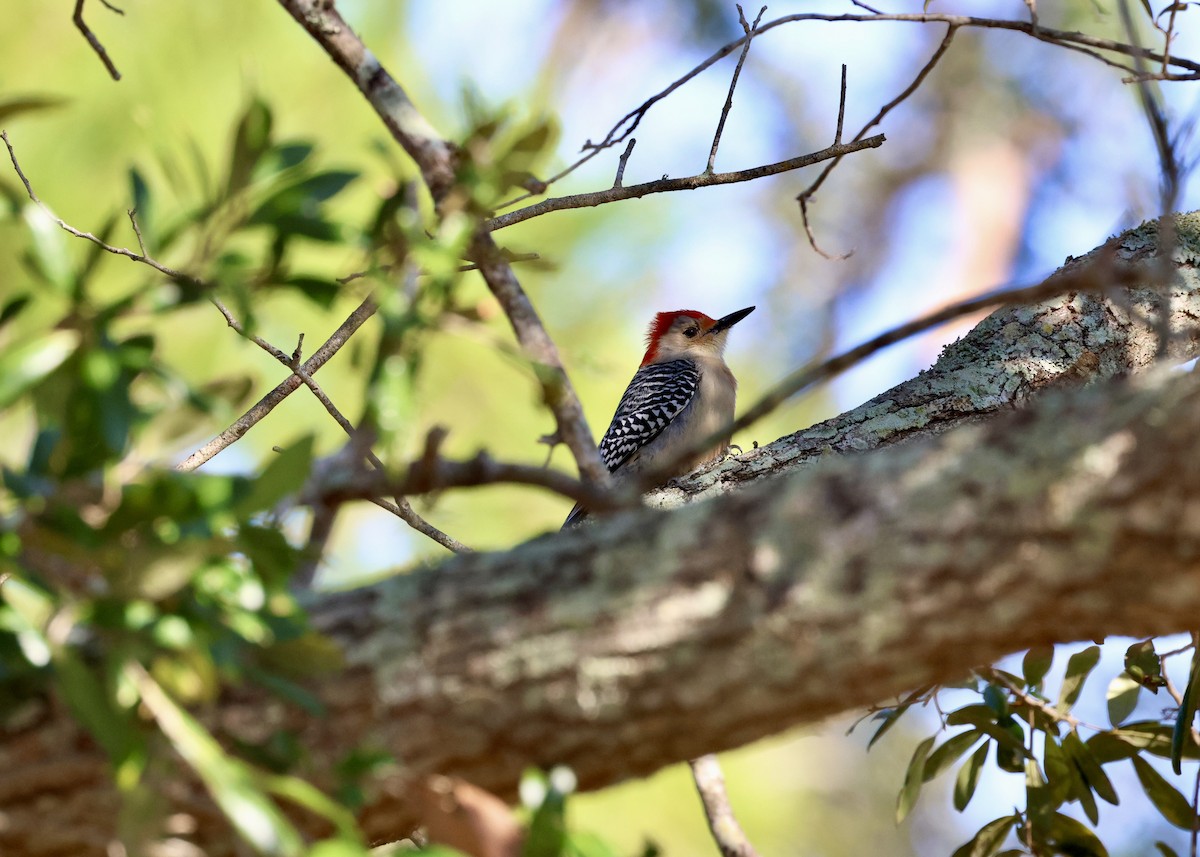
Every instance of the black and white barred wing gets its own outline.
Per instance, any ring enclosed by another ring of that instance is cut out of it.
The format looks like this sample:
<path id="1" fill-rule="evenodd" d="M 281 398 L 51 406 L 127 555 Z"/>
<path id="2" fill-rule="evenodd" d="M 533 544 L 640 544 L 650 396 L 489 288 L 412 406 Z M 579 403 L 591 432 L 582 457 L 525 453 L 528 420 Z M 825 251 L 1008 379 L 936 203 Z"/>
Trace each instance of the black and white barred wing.
<path id="1" fill-rule="evenodd" d="M 621 400 L 611 423 L 599 444 L 600 456 L 610 472 L 615 472 L 637 451 L 652 441 L 685 409 L 697 392 L 700 374 L 695 364 L 689 360 L 677 360 L 642 367 L 635 374 Z"/>

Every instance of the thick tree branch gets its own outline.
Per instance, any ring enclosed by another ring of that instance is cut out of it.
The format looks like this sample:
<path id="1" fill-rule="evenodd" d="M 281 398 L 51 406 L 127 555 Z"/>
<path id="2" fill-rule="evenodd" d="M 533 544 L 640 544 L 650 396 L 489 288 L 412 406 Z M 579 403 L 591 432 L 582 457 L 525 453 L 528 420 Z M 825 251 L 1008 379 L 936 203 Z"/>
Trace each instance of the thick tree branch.
<path id="1" fill-rule="evenodd" d="M 586 529 L 547 536 L 504 554 L 472 555 L 320 602 L 312 620 L 345 653 L 345 669 L 312 681 L 327 713 L 319 718 L 248 689 L 228 697 L 209 719 L 219 734 L 251 740 L 263 727 L 293 730 L 309 756 L 313 780 L 329 784 L 335 762 L 356 746 L 385 747 L 401 762 L 400 772 L 375 784 L 362 819 L 375 838 L 399 837 L 417 818 L 408 785 L 434 773 L 452 774 L 509 798 L 526 764 L 571 765 L 583 788 L 594 788 L 954 677 L 1022 647 L 1112 634 L 1147 636 L 1188 630 L 1200 609 L 1200 461 L 1193 452 L 1200 421 L 1200 375 L 1160 372 L 1140 381 L 1077 383 L 985 423 L 944 430 L 1024 400 L 1050 376 L 1062 382 L 1126 375 L 1153 360 L 1158 335 L 1132 306 L 1154 300 L 1134 290 L 1128 304 L 1070 298 L 996 313 L 948 351 L 938 366 L 863 409 L 785 442 L 739 475 L 744 489 L 668 513 L 651 510 L 623 513 Z M 88 841 L 106 841 L 118 799 L 105 759 L 62 709 L 39 705 L 0 727 L 0 765 L 24 774 L 0 782 L 7 827 L 0 830 L 0 847 L 28 854 L 89 852 Z M 1173 295 L 1173 340 L 1182 355 L 1196 352 L 1199 245 L 1182 229 L 1174 260 L 1190 290 Z M 194 838 L 221 854 L 224 827 L 197 784 L 175 783 L 166 798 L 199 822 Z M 1154 248 L 1152 224 L 1124 235 L 1115 252 L 1128 263 Z M 45 831 L 46 794 L 61 795 L 52 838 Z M 834 454 L 885 445 L 901 437 L 910 442 L 864 455 Z M 821 467 L 794 466 L 823 454 Z"/>

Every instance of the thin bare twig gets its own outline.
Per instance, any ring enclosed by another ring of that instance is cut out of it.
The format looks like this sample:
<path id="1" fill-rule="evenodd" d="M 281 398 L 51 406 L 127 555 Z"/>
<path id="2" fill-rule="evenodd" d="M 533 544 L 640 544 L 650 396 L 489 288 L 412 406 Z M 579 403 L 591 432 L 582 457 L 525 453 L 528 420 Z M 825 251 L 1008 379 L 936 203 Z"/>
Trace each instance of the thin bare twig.
<path id="1" fill-rule="evenodd" d="M 242 437 L 303 383 L 301 376 L 293 372 L 227 428 L 176 466 L 177 470 L 185 472 L 196 469 Z M 358 306 L 315 353 L 300 367 L 305 374 L 312 375 L 323 366 L 376 311 L 378 307 L 373 298 L 369 297 Z"/>
<path id="2" fill-rule="evenodd" d="M 727 97 L 721 112 L 710 150 L 704 174 L 713 174 L 715 160 L 726 121 L 732 106 L 733 97 L 741 71 L 748 55 L 755 31 L 768 7 L 763 5 L 753 23 L 748 23 L 741 5 L 736 4 L 740 23 L 746 36 L 741 52 L 733 73 L 728 91 Z"/>
<path id="3" fill-rule="evenodd" d="M 73 16 L 73 22 L 105 66 L 113 80 L 120 81 L 121 75 L 103 45 L 88 26 L 83 17 L 83 8 L 85 0 L 76 0 Z M 99 0 L 105 7 L 118 14 L 123 15 L 123 11 L 105 0 Z"/>
<path id="4" fill-rule="evenodd" d="M 651 194 L 689 190 L 712 186 L 749 181 L 798 169 L 869 148 L 875 148 L 883 144 L 885 136 L 881 134 L 869 138 L 835 146 L 777 163 L 738 171 L 722 173 L 704 173 L 682 178 L 666 178 L 631 186 L 615 187 L 600 191 L 546 199 L 527 207 L 497 216 L 484 222 L 485 228 L 494 231 L 555 211 L 596 206 L 620 200 L 639 198 Z"/>
<path id="5" fill-rule="evenodd" d="M 1077 32 L 1042 27 L 1036 20 L 1020 21 L 945 14 L 887 14 L 859 0 L 851 0 L 853 5 L 871 14 L 836 15 L 817 13 L 800 13 L 783 16 L 757 27 L 754 34 L 755 38 L 779 26 L 804 21 L 843 22 L 900 22 L 1015 31 L 1049 44 L 1082 53 L 1107 65 L 1126 71 L 1131 69 L 1103 55 L 1101 51 L 1132 57 L 1137 56 L 1162 64 L 1164 69 L 1172 67 L 1184 70 L 1185 74 L 1162 72 L 1156 77 L 1166 80 L 1200 80 L 1200 63 L 1143 48 Z M 651 108 L 707 69 L 742 46 L 751 36 L 744 36 L 721 47 L 686 73 L 621 117 L 597 144 L 587 139 L 581 148 L 583 155 L 539 185 L 538 193 L 571 174 L 604 150 L 622 143 L 634 132 Z M 514 197 L 496 206 L 496 210 L 503 210 L 538 195 L 531 192 Z"/>
<path id="6" fill-rule="evenodd" d="M 847 89 L 847 66 L 844 62 L 841 66 L 841 74 L 839 104 L 839 108 L 834 142 L 835 146 L 841 144 L 843 131 Z"/>
<path id="7" fill-rule="evenodd" d="M 889 112 L 899 105 L 917 90 L 948 50 L 958 29 L 958 25 L 949 25 L 941 42 L 933 54 L 906 88 L 898 95 L 880 109 L 856 134 L 852 142 L 856 142 L 862 139 L 868 131 L 879 124 Z M 814 251 L 826 258 L 835 258 L 819 248 L 815 241 L 808 217 L 808 203 L 841 160 L 840 156 L 831 161 L 821 172 L 811 185 L 797 196 L 805 232 Z M 853 251 L 838 257 L 844 259 L 849 257 Z M 839 140 L 841 123 L 841 111 L 839 111 Z M 843 98 L 845 79 L 843 76 Z"/>
<path id="8" fill-rule="evenodd" d="M 619 158 L 618 165 L 613 185 L 614 189 L 622 187 L 624 173 L 629 159 L 636 144 L 636 138 L 631 137 L 625 149 Z"/>
<path id="9" fill-rule="evenodd" d="M 749 841 L 734 814 L 728 796 L 724 778 L 717 757 L 711 753 L 688 762 L 693 776 L 713 838 L 723 857 L 757 857 L 757 852 Z"/>

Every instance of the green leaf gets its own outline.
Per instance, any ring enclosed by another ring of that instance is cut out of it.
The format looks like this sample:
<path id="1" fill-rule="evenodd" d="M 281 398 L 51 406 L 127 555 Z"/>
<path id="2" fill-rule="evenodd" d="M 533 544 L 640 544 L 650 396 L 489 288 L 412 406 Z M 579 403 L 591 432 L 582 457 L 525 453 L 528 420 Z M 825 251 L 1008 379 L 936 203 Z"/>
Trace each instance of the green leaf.
<path id="1" fill-rule="evenodd" d="M 929 755 L 924 767 L 923 782 L 928 782 L 948 768 L 980 740 L 986 736 L 978 730 L 971 729 L 960 733 L 949 738 Z"/>
<path id="2" fill-rule="evenodd" d="M 272 146 L 259 161 L 254 170 L 252 176 L 252 181 L 262 181 L 300 165 L 310 157 L 314 150 L 314 145 L 300 141 Z"/>
<path id="3" fill-rule="evenodd" d="M 1052 735 L 1045 738 L 1043 757 L 1045 776 L 1052 793 L 1052 801 L 1055 808 L 1081 791 L 1087 790 L 1081 776 L 1061 745 Z"/>
<path id="4" fill-rule="evenodd" d="M 1093 756 L 1102 764 L 1132 757 L 1142 750 L 1156 756 L 1167 759 L 1171 758 L 1174 729 L 1156 721 L 1139 721 L 1125 724 L 1118 728 L 1092 736 L 1086 743 Z M 1200 759 L 1200 748 L 1190 741 L 1190 732 L 1182 751 L 1182 758 Z"/>
<path id="5" fill-rule="evenodd" d="M 1029 818 L 1036 828 L 1046 820 L 1058 807 L 1051 789 L 1039 766 L 1037 759 L 1025 759 L 1024 764 L 1026 791 L 1026 811 Z"/>
<path id="6" fill-rule="evenodd" d="M 141 700 L 178 753 L 196 772 L 234 827 L 257 850 L 286 857 L 299 857 L 305 853 L 303 837 L 257 784 L 255 774 L 245 763 L 229 756 L 199 722 L 172 701 L 161 688 L 140 666 L 130 665 L 125 673 L 136 688 Z"/>
<path id="7" fill-rule="evenodd" d="M 154 214 L 150 189 L 143 175 L 135 168 L 130 168 L 129 173 L 132 207 L 137 224 L 148 253 L 152 253 L 157 246 L 156 220 Z"/>
<path id="8" fill-rule="evenodd" d="M 1162 674 L 1162 662 L 1155 650 L 1153 638 L 1129 645 L 1125 655 L 1125 668 L 1129 676 L 1145 687 L 1155 692 L 1165 685 L 1165 679 Z"/>
<path id="9" fill-rule="evenodd" d="M 287 496 L 299 490 L 309 475 L 312 460 L 313 438 L 308 435 L 272 458 L 267 466 L 252 484 L 249 494 L 239 500 L 235 507 L 235 513 L 244 516 L 268 509 Z"/>
<path id="10" fill-rule="evenodd" d="M 1191 736 L 1192 727 L 1200 700 L 1200 648 L 1197 648 L 1193 653 L 1187 686 L 1182 697 L 1183 701 L 1177 714 L 1171 741 L 1171 756 L 1172 768 L 1177 775 L 1181 773 L 1181 762 L 1185 746 Z"/>
<path id="11" fill-rule="evenodd" d="M 1196 815 L 1187 799 L 1141 756 L 1134 756 L 1132 760 L 1136 773 L 1144 791 L 1161 815 L 1172 824 L 1186 830 L 1191 830 Z"/>
<path id="12" fill-rule="evenodd" d="M 970 841 L 961 846 L 954 852 L 953 857 L 994 857 L 1011 831 L 1019 820 L 1016 815 L 1009 815 L 994 820 L 984 825 Z"/>
<path id="13" fill-rule="evenodd" d="M 240 118 L 235 133 L 230 158 L 229 174 L 226 185 L 226 195 L 231 196 L 245 187 L 248 183 L 253 170 L 259 160 L 270 149 L 270 138 L 272 126 L 272 117 L 270 109 L 264 100 L 254 97 Z"/>
<path id="14" fill-rule="evenodd" d="M 300 777 L 277 774 L 259 776 L 260 784 L 269 792 L 290 801 L 331 822 L 337 831 L 340 838 L 348 844 L 362 845 L 357 823 L 353 813 L 329 797 L 310 783 Z"/>
<path id="15" fill-rule="evenodd" d="M 1127 673 L 1122 673 L 1114 678 L 1110 683 L 1106 695 L 1109 719 L 1112 726 L 1118 726 L 1127 719 L 1136 707 L 1141 689 L 1141 684 Z"/>
<path id="16" fill-rule="evenodd" d="M 910 706 L 909 704 L 903 704 L 895 708 L 885 709 L 879 712 L 874 719 L 881 720 L 881 724 L 869 741 L 867 747 L 868 751 L 885 734 L 887 733 L 903 714 L 907 711 Z"/>
<path id="17" fill-rule="evenodd" d="M 1077 701 L 1089 674 L 1099 661 L 1100 655 L 1100 647 L 1092 645 L 1070 657 L 1060 693 L 1057 709 L 1063 714 L 1068 713 Z"/>
<path id="18" fill-rule="evenodd" d="M 26 293 L 18 295 L 5 302 L 4 306 L 0 311 L 0 328 L 18 316 L 30 303 L 32 296 Z"/>
<path id="19" fill-rule="evenodd" d="M 568 832 L 564 843 L 563 852 L 564 857 L 618 857 L 618 852 L 607 842 L 595 834 L 587 832 Z"/>
<path id="20" fill-rule="evenodd" d="M 1051 645 L 1033 647 L 1027 651 L 1022 662 L 1022 671 L 1025 682 L 1031 687 L 1040 685 L 1051 666 L 1054 658 L 1055 648 Z"/>
<path id="21" fill-rule="evenodd" d="M 66 234 L 49 214 L 37 205 L 29 204 L 24 207 L 23 215 L 32 240 L 30 259 L 35 270 L 48 282 L 64 294 L 68 294 L 72 281 L 72 273 L 66 243 Z"/>
<path id="22" fill-rule="evenodd" d="M 993 684 L 989 684 L 983 691 L 984 703 L 995 713 L 998 718 L 1002 718 L 1008 716 L 1010 712 L 1009 708 L 1007 692 Z"/>
<path id="23" fill-rule="evenodd" d="M 1063 740 L 1063 748 L 1072 762 L 1076 766 L 1087 785 L 1101 798 L 1112 805 L 1119 805 L 1119 798 L 1109 779 L 1090 749 L 1079 737 L 1075 730 L 1071 730 Z"/>
<path id="24" fill-rule="evenodd" d="M 530 823 L 527 837 L 521 852 L 521 857 L 561 857 L 565 840 L 565 795 L 547 783 L 548 788 L 543 801 L 534 813 Z"/>
<path id="25" fill-rule="evenodd" d="M 957 776 L 954 791 L 953 802 L 957 811 L 962 812 L 969 803 L 972 798 L 977 786 L 980 772 L 986 761 L 989 744 L 984 742 L 972 755 L 960 770 Z"/>
<path id="26" fill-rule="evenodd" d="M 947 725 L 970 725 L 981 726 L 995 723 L 997 719 L 996 713 L 986 705 L 977 703 L 962 707 L 948 714 L 946 718 Z"/>
<path id="27" fill-rule="evenodd" d="M 6 407 L 56 369 L 76 350 L 79 342 L 78 332 L 71 330 L 55 330 L 23 344 L 11 348 L 0 354 L 0 408 Z"/>
<path id="28" fill-rule="evenodd" d="M 908 766 L 902 788 L 899 793 L 897 802 L 896 817 L 897 823 L 901 823 L 915 804 L 919 796 L 920 790 L 925 779 L 924 775 L 925 763 L 935 740 L 935 736 L 930 736 L 919 743 L 915 749 Z"/>
<path id="29" fill-rule="evenodd" d="M 99 678 L 70 650 L 61 649 L 54 654 L 54 667 L 58 678 L 57 685 L 78 721 L 83 724 L 108 755 L 115 766 L 119 766 L 141 747 L 141 739 L 127 712 L 119 709 Z"/>
<path id="30" fill-rule="evenodd" d="M 57 108 L 67 103 L 67 99 L 56 96 L 24 96 L 0 101 L 0 122 L 20 114 Z"/>
<path id="31" fill-rule="evenodd" d="M 352 171 L 325 171 L 296 181 L 277 190 L 266 198 L 251 215 L 246 222 L 253 224 L 279 225 L 292 219 L 299 220 L 316 218 L 320 204 L 341 192 L 346 186 L 357 178 L 359 174 Z"/>
<path id="32" fill-rule="evenodd" d="M 309 300 L 322 309 L 328 309 L 343 292 L 342 287 L 335 282 L 323 278 L 304 276 L 292 276 L 283 281 L 283 285 L 296 289 Z"/>
<path id="33" fill-rule="evenodd" d="M 1175 850 L 1165 843 L 1161 841 L 1156 841 L 1155 846 L 1163 857 L 1179 857 L 1178 853 Z"/>
<path id="34" fill-rule="evenodd" d="M 1045 842 L 1056 850 L 1052 853 L 1068 855 L 1072 857 L 1108 857 L 1108 852 L 1093 830 L 1074 818 L 1058 813 L 1050 820 L 1044 831 Z"/>

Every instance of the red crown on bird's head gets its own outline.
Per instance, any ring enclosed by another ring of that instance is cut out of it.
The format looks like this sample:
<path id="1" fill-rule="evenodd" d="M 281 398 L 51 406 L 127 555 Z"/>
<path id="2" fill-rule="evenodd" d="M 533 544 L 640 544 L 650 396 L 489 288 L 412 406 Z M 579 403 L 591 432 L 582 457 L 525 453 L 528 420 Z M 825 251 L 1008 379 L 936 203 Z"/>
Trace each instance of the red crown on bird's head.
<path id="1" fill-rule="evenodd" d="M 647 349 L 641 365 L 648 365 L 657 355 L 659 343 L 661 339 L 679 317 L 684 316 L 695 319 L 706 329 L 715 323 L 714 319 L 704 313 L 693 310 L 658 312 L 650 325 L 646 334 Z"/>

